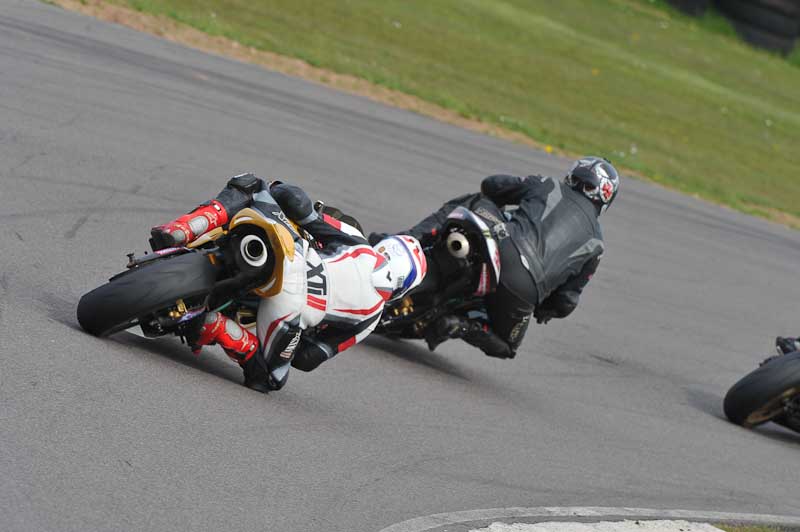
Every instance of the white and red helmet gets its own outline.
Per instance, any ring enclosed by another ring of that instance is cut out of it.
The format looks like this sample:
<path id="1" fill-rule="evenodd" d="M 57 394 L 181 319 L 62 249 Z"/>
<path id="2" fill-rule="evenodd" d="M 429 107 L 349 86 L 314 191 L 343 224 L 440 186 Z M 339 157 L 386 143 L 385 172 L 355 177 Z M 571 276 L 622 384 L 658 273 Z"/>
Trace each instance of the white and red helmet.
<path id="1" fill-rule="evenodd" d="M 387 260 L 388 271 L 386 276 L 392 291 L 390 300 L 400 298 L 412 289 L 420 285 L 427 272 L 427 264 L 424 252 L 418 240 L 410 235 L 394 235 L 383 239 L 372 248 Z"/>

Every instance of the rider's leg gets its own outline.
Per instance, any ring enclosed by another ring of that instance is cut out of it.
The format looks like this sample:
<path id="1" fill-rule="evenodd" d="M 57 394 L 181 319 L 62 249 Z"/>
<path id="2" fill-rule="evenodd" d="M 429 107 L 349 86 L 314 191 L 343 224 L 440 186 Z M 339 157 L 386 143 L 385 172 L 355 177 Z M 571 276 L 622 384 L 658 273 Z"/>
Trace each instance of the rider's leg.
<path id="1" fill-rule="evenodd" d="M 235 321 L 217 312 L 209 312 L 204 317 L 201 325 L 195 336 L 189 339 L 190 343 L 195 351 L 199 351 L 202 346 L 214 344 L 219 344 L 227 355 L 242 366 L 247 362 L 257 353 L 259 346 L 259 341 L 257 336 L 241 326 Z"/>
<path id="2" fill-rule="evenodd" d="M 244 385 L 253 389 L 265 393 L 270 390 L 278 388 L 270 385 L 269 375 L 265 370 L 259 356 L 260 343 L 257 336 L 241 326 L 233 320 L 219 313 L 211 312 L 206 314 L 199 329 L 189 341 L 194 351 L 198 352 L 201 347 L 215 343 L 220 345 L 229 357 L 238 363 L 244 372 Z"/>
<path id="3" fill-rule="evenodd" d="M 252 174 L 243 174 L 230 179 L 225 188 L 219 193 L 215 199 L 205 203 L 188 213 L 169 223 L 152 228 L 150 243 L 154 251 L 170 247 L 183 246 L 195 240 L 201 235 L 218 227 L 225 225 L 234 214 L 251 203 L 253 193 L 262 189 L 263 181 Z"/>
<path id="4" fill-rule="evenodd" d="M 301 314 L 306 306 L 307 299 L 306 276 L 306 260 L 297 260 L 301 255 L 297 252 L 293 261 L 285 259 L 283 267 L 283 275 L 281 291 L 275 295 L 261 300 L 258 310 L 258 332 L 261 348 L 251 363 L 245 366 L 245 384 L 252 388 L 264 387 L 270 390 L 280 389 L 286 384 L 291 363 L 303 328 L 314 323 L 301 322 L 304 318 Z"/>

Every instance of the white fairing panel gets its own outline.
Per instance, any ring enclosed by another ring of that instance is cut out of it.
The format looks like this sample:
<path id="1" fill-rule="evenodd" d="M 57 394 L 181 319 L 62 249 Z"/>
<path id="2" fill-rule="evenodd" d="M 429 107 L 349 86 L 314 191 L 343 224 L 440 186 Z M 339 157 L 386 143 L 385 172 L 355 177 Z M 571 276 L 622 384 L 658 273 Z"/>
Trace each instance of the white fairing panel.
<path id="1" fill-rule="evenodd" d="M 495 282 L 499 282 L 501 264 L 500 259 L 499 248 L 487 224 L 481 218 L 471 211 L 463 206 L 459 206 L 451 212 L 448 218 L 462 220 L 472 223 L 479 230 L 485 241 L 488 254 L 488 258 L 495 278 Z"/>

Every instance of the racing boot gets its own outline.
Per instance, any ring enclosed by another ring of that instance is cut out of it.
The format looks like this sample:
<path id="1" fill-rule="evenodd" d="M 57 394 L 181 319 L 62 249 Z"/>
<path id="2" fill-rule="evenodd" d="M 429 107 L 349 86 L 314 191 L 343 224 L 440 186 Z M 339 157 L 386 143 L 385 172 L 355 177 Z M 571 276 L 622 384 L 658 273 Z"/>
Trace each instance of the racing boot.
<path id="1" fill-rule="evenodd" d="M 425 339 L 430 351 L 434 351 L 438 345 L 449 339 L 454 339 L 463 337 L 469 331 L 469 322 L 465 319 L 452 315 L 446 315 L 441 317 L 427 327 L 425 334 Z"/>
<path id="2" fill-rule="evenodd" d="M 244 385 L 249 388 L 262 393 L 267 393 L 277 388 L 272 385 L 268 373 L 254 355 L 241 366 L 244 372 Z"/>
<path id="3" fill-rule="evenodd" d="M 221 202 L 213 200 L 200 206 L 188 213 L 169 223 L 151 228 L 150 244 L 154 252 L 165 248 L 185 246 L 207 232 L 222 226 L 228 222 L 229 214 Z"/>
<path id="4" fill-rule="evenodd" d="M 258 392 L 265 393 L 275 388 L 271 384 L 269 376 L 259 361 L 256 355 L 260 343 L 257 336 L 242 327 L 235 321 L 219 313 L 212 312 L 206 314 L 199 329 L 193 332 L 188 340 L 195 354 L 199 353 L 202 346 L 216 343 L 220 345 L 229 357 L 238 363 L 244 372 L 244 385 Z"/>
<path id="5" fill-rule="evenodd" d="M 242 366 L 252 359 L 259 349 L 259 341 L 256 335 L 243 328 L 235 321 L 217 312 L 208 312 L 202 320 L 200 326 L 187 339 L 194 353 L 198 354 L 203 346 L 216 343 L 220 345 L 229 357 Z"/>

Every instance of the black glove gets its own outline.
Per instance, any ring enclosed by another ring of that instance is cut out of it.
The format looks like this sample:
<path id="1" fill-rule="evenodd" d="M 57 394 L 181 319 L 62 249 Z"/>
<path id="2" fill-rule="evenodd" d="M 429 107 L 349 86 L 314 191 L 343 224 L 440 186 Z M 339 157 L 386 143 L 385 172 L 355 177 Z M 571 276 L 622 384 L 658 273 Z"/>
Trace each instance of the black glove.
<path id="1" fill-rule="evenodd" d="M 304 225 L 313 221 L 319 218 L 308 195 L 300 188 L 296 186 L 278 182 L 273 182 L 270 186 L 270 190 L 271 194 L 288 218 L 300 225 Z"/>
<path id="2" fill-rule="evenodd" d="M 553 311 L 549 311 L 543 308 L 537 307 L 533 314 L 536 320 L 537 324 L 545 324 L 549 322 L 553 318 L 557 317 Z"/>

